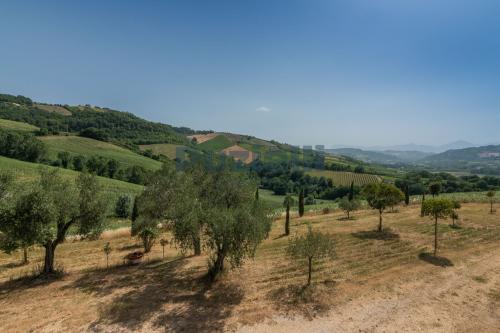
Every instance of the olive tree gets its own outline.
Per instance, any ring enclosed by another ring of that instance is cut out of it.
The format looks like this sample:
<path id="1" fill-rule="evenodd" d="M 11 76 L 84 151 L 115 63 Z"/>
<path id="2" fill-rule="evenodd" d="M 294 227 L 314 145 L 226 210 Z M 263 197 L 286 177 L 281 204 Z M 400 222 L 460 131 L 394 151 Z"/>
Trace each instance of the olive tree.
<path id="1" fill-rule="evenodd" d="M 112 251 L 112 246 L 111 248 L 110 242 L 107 242 L 103 248 L 103 252 L 105 253 L 106 257 L 106 268 L 109 268 L 109 256 Z"/>
<path id="2" fill-rule="evenodd" d="M 75 232 L 83 237 L 97 237 L 104 229 L 106 206 L 106 201 L 102 199 L 100 187 L 95 176 L 82 173 L 74 183 L 61 178 L 57 170 L 40 169 L 40 179 L 25 193 L 16 198 L 14 205 L 7 213 L 7 218 L 2 218 L 0 229 L 3 233 L 7 241 L 14 245 L 27 244 L 37 244 L 45 248 L 45 256 L 43 270 L 44 274 L 54 274 L 55 251 L 58 245 L 65 241 L 66 236 L 70 228 L 74 228 Z"/>
<path id="3" fill-rule="evenodd" d="M 452 201 L 450 199 L 441 197 L 443 198 L 432 198 L 425 201 L 423 205 L 423 211 L 425 216 L 431 217 L 434 221 L 434 234 L 435 238 L 434 243 L 434 257 L 437 253 L 438 241 L 437 233 L 438 225 L 438 219 L 445 219 L 453 214 L 454 210 L 453 211 L 454 206 Z"/>
<path id="4" fill-rule="evenodd" d="M 403 193 L 396 187 L 392 185 L 384 183 L 373 183 L 365 186 L 363 193 L 367 201 L 369 206 L 373 209 L 378 210 L 379 214 L 379 220 L 378 231 L 381 232 L 382 230 L 383 214 L 387 207 L 391 207 L 398 204 L 403 201 L 404 197 Z"/>
<path id="5" fill-rule="evenodd" d="M 488 191 L 486 194 L 486 195 L 489 199 L 490 203 L 490 214 L 493 214 L 494 212 L 493 205 L 495 200 L 496 192 L 494 191 Z"/>
<path id="6" fill-rule="evenodd" d="M 342 198 L 339 203 L 339 208 L 340 208 L 346 213 L 347 217 L 347 219 L 350 219 L 350 213 L 355 211 L 359 209 L 360 205 L 360 203 L 357 199 L 349 200 L 349 196 L 345 196 L 347 197 Z"/>
<path id="7" fill-rule="evenodd" d="M 138 235 L 146 246 L 151 245 L 160 233 L 160 224 L 171 229 L 174 236 L 174 242 L 180 247 L 183 252 L 192 249 L 195 255 L 200 255 L 202 247 L 201 240 L 202 228 L 206 218 L 201 206 L 201 199 L 202 191 L 205 190 L 206 172 L 200 167 L 194 167 L 183 172 L 178 172 L 169 165 L 164 165 L 162 169 L 155 173 L 150 179 L 141 195 L 136 199 L 137 205 L 137 218 L 133 225 L 133 234 Z"/>
<path id="8" fill-rule="evenodd" d="M 313 261 L 322 259 L 328 257 L 334 257 L 334 241 L 327 235 L 313 231 L 311 225 L 309 225 L 307 235 L 296 236 L 290 240 L 286 252 L 292 259 L 301 260 L 307 260 L 308 272 L 307 287 L 311 284 L 312 273 L 313 269 Z"/>
<path id="9" fill-rule="evenodd" d="M 459 201 L 455 200 L 453 200 L 452 203 L 452 207 L 453 211 L 450 217 L 452 218 L 452 226 L 455 227 L 455 221 L 459 219 L 459 215 L 457 211 L 457 210 L 461 208 L 461 204 Z"/>
<path id="10" fill-rule="evenodd" d="M 184 171 L 176 171 L 168 167 L 163 167 L 151 180 L 140 197 L 139 204 L 139 217 L 167 224 L 171 228 L 173 235 L 173 240 L 182 250 L 193 249 L 196 254 L 201 254 L 201 248 L 206 249 L 210 253 L 209 270 L 209 277 L 214 281 L 224 269 L 224 264 L 227 259 L 233 266 L 239 266 L 245 258 L 254 254 L 257 246 L 268 234 L 271 224 L 269 212 L 260 200 L 256 200 L 255 194 L 256 182 L 240 174 L 224 170 L 210 173 L 199 167 L 195 167 Z"/>
<path id="11" fill-rule="evenodd" d="M 233 267 L 239 267 L 245 258 L 252 257 L 255 253 L 258 244 L 267 237 L 271 226 L 271 220 L 269 216 L 269 211 L 261 202 L 254 199 L 253 192 L 255 182 L 240 174 L 227 171 L 220 171 L 207 177 L 207 183 L 201 197 L 202 211 L 206 213 L 205 234 L 205 246 L 211 253 L 209 276 L 214 281 L 224 269 L 224 263 L 226 258 Z"/>
<path id="12" fill-rule="evenodd" d="M 168 240 L 163 238 L 160 240 L 160 244 L 162 247 L 162 257 L 164 260 L 165 256 L 165 246 L 169 244 Z"/>

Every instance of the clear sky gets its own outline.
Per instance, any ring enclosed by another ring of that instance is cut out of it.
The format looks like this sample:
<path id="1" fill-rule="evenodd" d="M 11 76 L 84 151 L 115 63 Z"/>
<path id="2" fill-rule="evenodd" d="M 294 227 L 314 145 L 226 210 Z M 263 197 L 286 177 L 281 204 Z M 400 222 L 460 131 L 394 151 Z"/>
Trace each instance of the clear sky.
<path id="1" fill-rule="evenodd" d="M 500 142 L 500 1 L 422 0 L 332 0 L 192 1 L 188 0 L 168 1 L 18 1 L 0 1 L 0 92 L 25 95 L 42 102 L 100 105 L 131 112 L 147 119 L 180 126 L 248 134 L 294 144 L 355 145 L 387 145 L 408 143 L 441 144 L 460 139 L 481 143 Z"/>

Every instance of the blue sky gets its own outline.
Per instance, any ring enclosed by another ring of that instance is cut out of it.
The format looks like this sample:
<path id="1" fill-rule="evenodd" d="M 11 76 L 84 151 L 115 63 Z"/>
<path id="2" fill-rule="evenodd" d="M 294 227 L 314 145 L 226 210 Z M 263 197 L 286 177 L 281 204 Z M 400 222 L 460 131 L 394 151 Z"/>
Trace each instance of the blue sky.
<path id="1" fill-rule="evenodd" d="M 263 1 L 180 1 L 1 1 L 0 38 L 0 92 L 27 95 L 39 101 L 72 104 L 93 104 L 132 112 L 144 118 L 179 126 L 242 133 L 299 145 L 309 144 L 344 145 L 441 144 L 460 139 L 481 143 L 500 142 L 500 1 L 423 0 Z"/>

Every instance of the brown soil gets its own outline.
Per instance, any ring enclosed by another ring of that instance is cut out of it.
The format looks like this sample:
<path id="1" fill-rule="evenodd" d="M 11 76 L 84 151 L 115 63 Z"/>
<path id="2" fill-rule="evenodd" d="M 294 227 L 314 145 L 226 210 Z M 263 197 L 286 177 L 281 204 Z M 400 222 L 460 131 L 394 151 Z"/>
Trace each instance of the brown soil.
<path id="1" fill-rule="evenodd" d="M 314 229 L 329 233 L 336 242 L 337 258 L 332 261 L 322 261 L 314 265 L 313 287 L 305 288 L 305 267 L 286 258 L 284 252 L 289 238 L 282 235 L 283 220 L 276 221 L 269 237 L 258 250 L 255 260 L 246 262 L 241 268 L 228 271 L 216 284 L 209 286 L 205 279 L 207 257 L 183 257 L 175 248 L 167 247 L 165 260 L 158 243 L 140 266 L 123 266 L 123 256 L 138 249 L 137 242 L 129 237 L 126 230 L 108 233 L 99 241 L 69 241 L 57 249 L 56 262 L 63 265 L 66 273 L 62 279 L 49 281 L 25 278 L 17 280 L 41 263 L 42 253 L 40 249 L 30 251 L 31 265 L 19 266 L 20 252 L 12 256 L 0 254 L 0 315 L 0 332 L 208 332 L 231 331 L 254 332 L 500 332 L 500 223 L 497 215 L 488 214 L 488 205 L 468 204 L 461 209 L 461 229 L 449 228 L 450 221 L 440 221 L 439 259 L 426 254 L 432 246 L 432 222 L 419 216 L 419 207 L 400 208 L 400 213 L 385 214 L 384 225 L 386 231 L 381 235 L 372 231 L 378 222 L 376 212 L 361 211 L 354 214 L 356 220 L 344 221 L 341 212 L 292 219 L 292 233 L 303 233 L 310 222 Z M 111 267 L 106 270 L 103 246 L 109 241 L 113 249 L 110 258 Z"/>
<path id="2" fill-rule="evenodd" d="M 246 149 L 238 145 L 234 145 L 232 146 L 227 148 L 221 151 L 226 155 L 232 157 L 236 160 L 241 160 L 244 164 L 248 164 L 255 160 L 257 158 L 257 154 Z"/>
<path id="3" fill-rule="evenodd" d="M 188 136 L 189 139 L 196 138 L 197 143 L 200 144 L 204 142 L 208 141 L 218 136 L 220 134 L 218 133 L 210 133 L 208 134 L 202 134 L 192 135 Z"/>

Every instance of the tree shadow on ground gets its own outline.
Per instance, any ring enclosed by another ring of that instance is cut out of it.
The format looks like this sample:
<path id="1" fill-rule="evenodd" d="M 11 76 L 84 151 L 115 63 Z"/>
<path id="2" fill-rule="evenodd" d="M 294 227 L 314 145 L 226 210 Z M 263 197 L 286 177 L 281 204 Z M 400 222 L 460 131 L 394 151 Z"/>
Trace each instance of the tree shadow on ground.
<path id="1" fill-rule="evenodd" d="M 326 281 L 313 283 L 309 286 L 302 284 L 294 284 L 283 286 L 273 289 L 268 293 L 267 298 L 273 302 L 275 306 L 280 312 L 288 314 L 299 314 L 311 320 L 315 317 L 326 314 L 331 308 L 332 304 L 331 300 L 334 298 L 335 286 L 335 282 L 330 280 Z"/>
<path id="2" fill-rule="evenodd" d="M 118 249 L 121 250 L 133 250 L 137 249 L 142 248 L 142 245 L 138 244 L 132 244 L 128 245 L 125 245 Z"/>
<path id="3" fill-rule="evenodd" d="M 26 266 L 30 263 L 25 263 L 21 261 L 16 261 L 18 262 L 12 262 L 0 265 L 0 271 L 6 269 L 18 268 L 19 267 Z"/>
<path id="4" fill-rule="evenodd" d="M 273 238 L 273 240 L 276 240 L 287 237 L 288 235 L 287 236 L 284 232 L 283 234 L 281 234 Z"/>
<path id="5" fill-rule="evenodd" d="M 69 288 L 76 288 L 104 299 L 106 305 L 101 308 L 99 319 L 93 323 L 90 328 L 99 331 L 102 326 L 111 325 L 120 326 L 132 331 L 140 330 L 146 322 L 156 328 L 171 332 L 204 332 L 221 330 L 226 320 L 231 315 L 233 308 L 243 300 L 243 292 L 236 285 L 220 283 L 209 285 L 205 278 L 205 266 L 188 267 L 188 259 L 181 258 L 170 261 L 156 261 L 134 267 L 128 266 L 119 266 L 108 269 L 95 270 L 86 274 L 73 283 Z"/>
<path id="6" fill-rule="evenodd" d="M 39 269 L 34 268 L 32 272 L 18 278 L 10 280 L 6 282 L 0 284 L 0 299 L 4 295 L 14 292 L 24 291 L 23 290 L 45 286 L 57 281 L 60 281 L 65 275 L 64 271 L 58 271 L 53 274 L 49 275 L 42 275 Z"/>
<path id="7" fill-rule="evenodd" d="M 352 216 L 351 215 L 348 219 L 346 216 L 341 217 L 337 218 L 337 221 L 352 221 L 356 220 L 356 218 Z"/>
<path id="8" fill-rule="evenodd" d="M 454 266 L 453 262 L 447 258 L 438 256 L 433 256 L 435 255 L 428 253 L 424 252 L 419 254 L 419 259 L 426 262 L 436 266 L 443 267 L 449 267 Z"/>
<path id="9" fill-rule="evenodd" d="M 350 234 L 354 237 L 365 240 L 369 239 L 376 240 L 382 240 L 386 241 L 398 239 L 400 238 L 400 236 L 389 229 L 385 229 L 381 231 L 374 230 L 370 231 L 363 231 L 357 232 Z"/>

